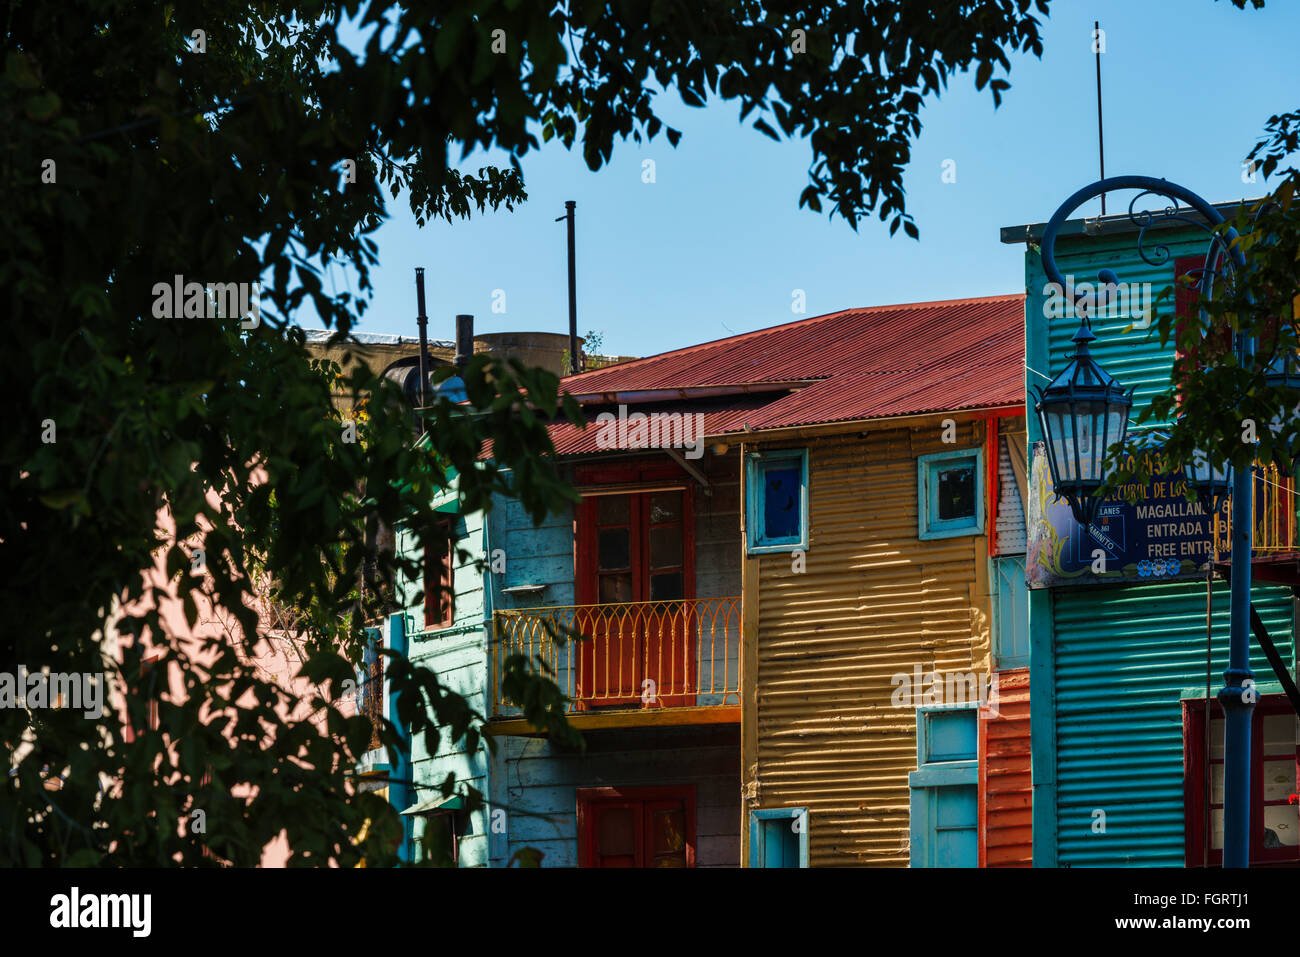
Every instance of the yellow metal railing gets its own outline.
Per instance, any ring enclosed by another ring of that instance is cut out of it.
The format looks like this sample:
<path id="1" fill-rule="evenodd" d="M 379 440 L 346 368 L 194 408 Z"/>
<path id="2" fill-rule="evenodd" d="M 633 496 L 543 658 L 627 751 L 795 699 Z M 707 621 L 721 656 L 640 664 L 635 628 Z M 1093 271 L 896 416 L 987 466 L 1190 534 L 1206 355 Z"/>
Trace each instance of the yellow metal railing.
<path id="1" fill-rule="evenodd" d="M 1256 464 L 1253 491 L 1254 556 L 1297 551 L 1295 478 L 1284 476 L 1273 463 L 1266 466 Z M 1214 550 L 1220 556 L 1231 552 L 1231 509 L 1226 505 L 1214 514 Z"/>
<path id="2" fill-rule="evenodd" d="M 500 679 L 506 660 L 515 654 L 544 662 L 553 670 L 556 683 L 570 700 L 569 710 L 664 708 L 739 705 L 741 602 L 739 597 L 714 598 L 593 605 L 538 607 L 497 611 L 494 616 L 493 658 L 494 670 L 492 716 L 518 715 L 519 709 L 501 694 Z"/>

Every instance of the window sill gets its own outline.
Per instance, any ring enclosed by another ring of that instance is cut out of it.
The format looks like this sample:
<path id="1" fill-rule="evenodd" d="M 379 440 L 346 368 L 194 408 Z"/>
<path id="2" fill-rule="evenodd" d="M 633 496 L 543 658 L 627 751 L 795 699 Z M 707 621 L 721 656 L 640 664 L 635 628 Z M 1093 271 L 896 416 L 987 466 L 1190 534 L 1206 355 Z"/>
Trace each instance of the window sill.
<path id="1" fill-rule="evenodd" d="M 454 636 L 481 630 L 484 622 L 478 621 L 456 625 L 439 626 L 412 632 L 409 637 L 415 641 L 425 641 Z"/>
<path id="2" fill-rule="evenodd" d="M 984 534 L 983 526 L 970 525 L 952 528 L 928 528 L 918 531 L 918 540 L 932 540 L 959 537 L 974 537 Z"/>
<path id="3" fill-rule="evenodd" d="M 758 544 L 749 545 L 746 552 L 750 555 L 790 553 L 800 550 L 806 551 L 808 547 L 806 539 L 798 542 Z"/>

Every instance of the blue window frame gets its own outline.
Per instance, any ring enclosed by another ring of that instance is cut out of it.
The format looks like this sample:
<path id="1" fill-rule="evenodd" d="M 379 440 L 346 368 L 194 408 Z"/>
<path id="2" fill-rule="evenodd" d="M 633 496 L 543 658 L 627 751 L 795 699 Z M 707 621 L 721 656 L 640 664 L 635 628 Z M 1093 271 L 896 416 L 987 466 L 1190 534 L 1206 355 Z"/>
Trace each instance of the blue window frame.
<path id="1" fill-rule="evenodd" d="M 750 867 L 763 868 L 809 868 L 808 829 L 808 811 L 806 807 L 759 809 L 750 812 Z"/>
<path id="2" fill-rule="evenodd" d="M 994 585 L 993 606 L 993 648 L 994 670 L 999 670 L 1028 667 L 1030 662 L 1028 623 L 1028 594 L 1025 575 L 1024 556 L 998 558 L 991 560 Z"/>
<path id="3" fill-rule="evenodd" d="M 910 800 L 910 864 L 914 867 L 977 867 L 979 855 L 978 836 L 978 710 L 969 706 L 927 706 L 916 709 L 918 770 L 909 774 Z"/>
<path id="4" fill-rule="evenodd" d="M 982 448 L 948 451 L 920 456 L 917 461 L 918 479 L 918 537 L 923 540 L 981 534 L 984 530 L 984 502 L 985 490 Z"/>
<path id="5" fill-rule="evenodd" d="M 806 448 L 755 453 L 749 456 L 746 465 L 747 544 L 749 553 L 784 552 L 808 548 L 808 454 Z"/>

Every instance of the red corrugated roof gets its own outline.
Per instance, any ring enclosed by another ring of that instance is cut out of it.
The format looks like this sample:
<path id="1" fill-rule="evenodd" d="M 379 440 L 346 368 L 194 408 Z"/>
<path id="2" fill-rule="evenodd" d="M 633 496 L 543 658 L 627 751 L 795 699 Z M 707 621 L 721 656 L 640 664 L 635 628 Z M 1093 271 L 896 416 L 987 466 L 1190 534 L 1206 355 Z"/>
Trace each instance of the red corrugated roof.
<path id="1" fill-rule="evenodd" d="M 754 420 L 756 411 L 771 403 L 775 396 L 769 394 L 737 396 L 733 398 L 703 402 L 677 402 L 629 406 L 628 412 L 655 412 L 667 414 L 682 413 L 687 414 L 700 413 L 704 415 L 704 435 L 710 436 L 742 431 L 744 423 Z M 565 455 L 589 453 L 597 451 L 596 436 L 599 428 L 595 417 L 604 411 L 617 415 L 617 406 L 583 406 L 589 421 L 587 429 L 580 429 L 566 422 L 550 426 L 550 434 L 558 454 Z"/>
<path id="2" fill-rule="evenodd" d="M 1021 406 L 1024 401 L 1024 294 L 852 309 L 814 317 L 566 377 L 561 388 L 578 395 L 709 388 L 711 394 L 736 389 L 736 395 L 629 407 L 633 411 L 701 411 L 708 436 L 751 431 L 932 412 Z M 551 430 L 560 455 L 597 451 L 595 426 L 580 430 L 560 423 Z M 811 382 L 802 388 L 742 394 L 742 387 L 799 380 Z M 590 417 L 611 409 L 608 401 L 586 407 Z"/>

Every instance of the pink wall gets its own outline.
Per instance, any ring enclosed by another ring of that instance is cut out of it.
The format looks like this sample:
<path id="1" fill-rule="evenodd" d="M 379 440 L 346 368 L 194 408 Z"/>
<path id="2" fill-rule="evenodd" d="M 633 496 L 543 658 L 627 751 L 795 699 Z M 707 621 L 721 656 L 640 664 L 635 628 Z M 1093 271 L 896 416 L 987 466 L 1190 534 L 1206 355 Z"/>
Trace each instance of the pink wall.
<path id="1" fill-rule="evenodd" d="M 145 585 L 145 598 L 123 608 L 121 614 L 137 614 L 155 605 L 150 590 L 157 587 L 166 595 L 157 604 L 164 634 L 160 641 L 145 630 L 143 637 L 147 644 L 180 647 L 201 662 L 205 658 L 199 650 L 204 639 L 237 641 L 242 633 L 237 619 L 214 602 L 211 572 L 191 573 L 187 569 L 178 579 L 168 580 L 165 565 L 166 552 L 174 540 L 175 526 L 169 512 L 164 509 L 158 515 L 158 532 L 168 543 L 156 551 L 154 566 L 141 572 Z M 324 713 L 312 715 L 311 701 L 316 692 L 311 683 L 296 676 L 301 663 L 295 643 L 281 631 L 269 608 L 264 605 L 255 608 L 259 616 L 259 634 L 267 637 L 256 646 L 256 654 L 249 661 L 262 679 L 275 683 L 295 699 L 278 710 L 286 720 L 312 720 L 324 734 L 326 719 Z M 283 867 L 290 851 L 283 834 L 264 849 L 261 867 Z M 168 701 L 183 700 L 184 688 L 180 667 L 168 668 Z M 196 623 L 191 627 L 185 616 L 181 590 L 188 586 L 198 612 Z M 107 634 L 108 653 L 120 660 L 119 643 L 133 640 L 128 636 L 120 636 L 111 625 Z M 339 707 L 347 715 L 355 714 L 355 701 L 349 696 Z M 183 544 L 187 549 L 202 542 L 197 537 Z M 122 709 L 119 691 L 114 697 L 114 704 Z"/>

